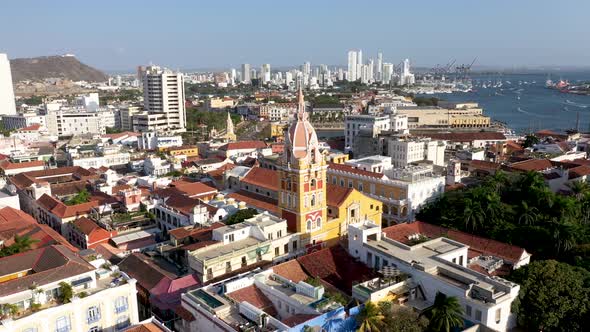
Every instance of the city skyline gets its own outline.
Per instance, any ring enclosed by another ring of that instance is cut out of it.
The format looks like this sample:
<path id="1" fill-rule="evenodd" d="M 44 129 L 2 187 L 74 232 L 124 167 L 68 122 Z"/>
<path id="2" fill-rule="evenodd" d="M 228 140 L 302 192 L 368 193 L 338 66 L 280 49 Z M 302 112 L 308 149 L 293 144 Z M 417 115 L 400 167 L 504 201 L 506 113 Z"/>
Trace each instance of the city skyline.
<path id="1" fill-rule="evenodd" d="M 575 6 L 559 6 L 553 1 L 501 1 L 474 4 L 468 1 L 440 2 L 430 1 L 426 4 L 374 2 L 363 12 L 350 3 L 314 3 L 303 1 L 278 7 L 269 2 L 258 2 L 254 5 L 237 2 L 229 4 L 193 4 L 182 2 L 157 6 L 153 3 L 147 6 L 104 2 L 99 7 L 67 1 L 49 4 L 33 1 L 0 4 L 2 12 L 16 14 L 5 17 L 0 24 L 0 37 L 3 41 L 3 51 L 13 58 L 73 53 L 84 62 L 106 71 L 131 70 L 139 64 L 155 63 L 178 69 L 215 68 L 238 68 L 243 63 L 257 64 L 269 63 L 274 67 L 295 66 L 310 60 L 311 64 L 346 65 L 346 51 L 356 48 L 363 49 L 366 60 L 383 51 L 384 61 L 396 63 L 408 57 L 418 67 L 429 67 L 456 59 L 460 63 L 467 63 L 478 56 L 478 65 L 498 67 L 543 66 L 587 66 L 586 59 L 590 58 L 590 46 L 584 40 L 583 17 L 590 7 L 589 3 L 579 3 Z M 160 47 L 157 40 L 165 40 L 167 47 Z M 91 13 L 94 20 L 88 21 L 85 13 Z M 19 30 L 19 34 L 12 34 L 16 25 Z M 25 18 L 18 13 L 28 13 Z"/>

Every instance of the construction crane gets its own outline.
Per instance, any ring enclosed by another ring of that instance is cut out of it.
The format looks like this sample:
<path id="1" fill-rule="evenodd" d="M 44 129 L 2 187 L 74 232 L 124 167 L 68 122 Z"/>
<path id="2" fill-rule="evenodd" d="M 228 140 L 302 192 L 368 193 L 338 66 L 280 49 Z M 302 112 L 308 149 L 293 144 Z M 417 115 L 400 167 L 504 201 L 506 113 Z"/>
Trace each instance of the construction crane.
<path id="1" fill-rule="evenodd" d="M 456 72 L 459 80 L 468 81 L 469 79 L 469 74 L 473 65 L 477 59 L 477 57 L 475 57 L 473 61 L 468 65 L 464 64 L 458 65 L 460 66 L 455 67 Z"/>

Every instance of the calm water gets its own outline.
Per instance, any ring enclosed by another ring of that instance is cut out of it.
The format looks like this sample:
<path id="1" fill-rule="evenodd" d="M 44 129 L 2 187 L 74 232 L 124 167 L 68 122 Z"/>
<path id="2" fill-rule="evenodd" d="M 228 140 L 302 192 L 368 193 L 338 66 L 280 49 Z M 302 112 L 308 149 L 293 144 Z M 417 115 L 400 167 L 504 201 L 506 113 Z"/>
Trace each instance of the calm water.
<path id="1" fill-rule="evenodd" d="M 557 91 L 545 88 L 545 82 L 548 74 L 509 74 L 507 75 L 480 75 L 472 77 L 476 91 L 465 93 L 458 93 L 433 95 L 442 99 L 450 101 L 476 101 L 484 108 L 484 114 L 505 123 L 511 128 L 518 132 L 542 129 L 562 130 L 575 128 L 577 114 L 579 113 L 580 122 L 579 129 L 585 131 L 590 130 L 590 96 L 584 96 L 561 93 Z M 566 79 L 574 83 L 585 81 L 590 81 L 590 72 L 579 72 L 577 73 L 564 73 L 551 75 L 552 80 Z M 499 82 L 503 82 L 501 87 L 489 87 Z M 483 88 L 483 82 L 488 88 Z"/>

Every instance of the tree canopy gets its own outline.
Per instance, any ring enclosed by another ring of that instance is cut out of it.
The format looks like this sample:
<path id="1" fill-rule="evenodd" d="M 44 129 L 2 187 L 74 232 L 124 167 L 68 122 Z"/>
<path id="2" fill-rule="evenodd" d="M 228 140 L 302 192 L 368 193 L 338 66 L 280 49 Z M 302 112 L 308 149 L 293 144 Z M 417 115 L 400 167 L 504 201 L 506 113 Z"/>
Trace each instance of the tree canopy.
<path id="1" fill-rule="evenodd" d="M 228 225 L 236 224 L 242 222 L 246 219 L 250 218 L 258 214 L 257 210 L 252 208 L 248 208 L 246 209 L 240 210 L 226 219 L 225 223 Z"/>
<path id="2" fill-rule="evenodd" d="M 83 189 L 74 196 L 71 198 L 65 201 L 64 204 L 71 206 L 71 205 L 75 205 L 85 203 L 89 201 L 90 199 L 90 193 L 85 189 Z"/>
<path id="3" fill-rule="evenodd" d="M 450 332 L 452 329 L 463 326 L 463 320 L 462 316 L 463 312 L 462 307 L 456 297 L 450 297 L 440 292 L 438 292 L 435 297 L 434 304 L 423 313 L 429 318 L 428 331 L 446 332 Z"/>
<path id="4" fill-rule="evenodd" d="M 536 172 L 509 174 L 499 172 L 483 181 L 480 185 L 446 193 L 440 199 L 428 205 L 418 214 L 417 219 L 451 228 L 465 231 L 523 247 L 537 258 L 557 258 L 581 265 L 588 264 L 588 255 L 579 247 L 590 243 L 590 192 L 585 185 L 572 185 L 575 194 L 569 196 L 553 193 L 546 184 L 542 175 Z M 580 256 L 571 256 L 571 252 L 580 252 Z"/>
<path id="5" fill-rule="evenodd" d="M 529 331 L 582 331 L 584 324 L 590 322 L 590 273 L 586 270 L 552 260 L 536 261 L 513 272 L 509 278 L 515 282 L 519 283 L 521 287 L 518 298 L 513 303 L 513 312 L 517 315 L 519 325 Z"/>

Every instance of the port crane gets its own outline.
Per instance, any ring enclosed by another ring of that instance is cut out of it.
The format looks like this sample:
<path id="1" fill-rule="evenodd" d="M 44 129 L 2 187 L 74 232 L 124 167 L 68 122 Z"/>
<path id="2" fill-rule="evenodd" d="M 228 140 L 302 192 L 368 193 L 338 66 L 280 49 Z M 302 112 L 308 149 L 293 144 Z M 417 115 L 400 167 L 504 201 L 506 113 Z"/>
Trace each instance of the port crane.
<path id="1" fill-rule="evenodd" d="M 456 70 L 458 80 L 468 81 L 469 79 L 469 74 L 473 65 L 477 59 L 477 57 L 475 57 L 472 62 L 468 65 L 464 64 L 458 65 L 460 66 L 455 67 L 455 72 Z"/>
<path id="2" fill-rule="evenodd" d="M 433 68 L 430 71 L 434 79 L 441 78 L 446 74 L 450 73 L 451 69 L 452 68 L 456 61 L 457 60 L 453 60 L 449 62 L 448 62 L 446 66 L 442 66 L 438 64 Z"/>

